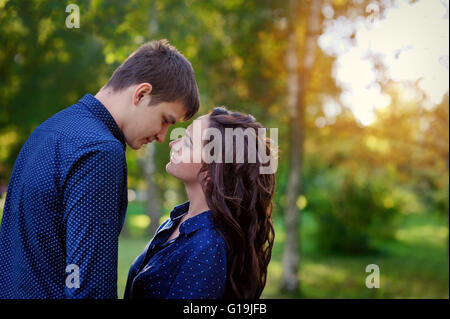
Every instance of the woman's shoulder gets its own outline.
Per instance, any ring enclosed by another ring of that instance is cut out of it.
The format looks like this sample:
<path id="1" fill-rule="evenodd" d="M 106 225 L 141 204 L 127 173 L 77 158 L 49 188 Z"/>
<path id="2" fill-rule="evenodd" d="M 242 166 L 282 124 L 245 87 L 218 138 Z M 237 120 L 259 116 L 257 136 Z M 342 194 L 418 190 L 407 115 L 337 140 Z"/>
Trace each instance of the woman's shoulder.
<path id="1" fill-rule="evenodd" d="M 196 253 L 209 254 L 220 254 L 225 253 L 226 249 L 226 243 L 221 233 L 214 225 L 211 221 L 206 221 L 207 217 L 209 219 L 209 214 L 205 214 L 204 218 L 203 218 L 205 222 L 193 232 L 188 235 L 190 238 L 189 242 L 193 249 Z"/>
<path id="2" fill-rule="evenodd" d="M 193 225 L 189 225 L 189 228 L 195 232 L 194 236 L 200 238 L 204 242 L 211 245 L 212 244 L 225 245 L 225 241 L 221 232 L 219 228 L 214 224 L 211 211 L 200 214 L 197 220 L 192 219 Z"/>

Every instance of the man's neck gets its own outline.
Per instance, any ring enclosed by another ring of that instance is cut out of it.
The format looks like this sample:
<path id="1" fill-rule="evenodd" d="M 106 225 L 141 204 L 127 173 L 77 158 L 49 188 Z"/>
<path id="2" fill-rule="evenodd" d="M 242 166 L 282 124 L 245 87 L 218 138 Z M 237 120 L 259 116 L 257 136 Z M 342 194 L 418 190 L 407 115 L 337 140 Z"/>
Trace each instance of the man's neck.
<path id="1" fill-rule="evenodd" d="M 109 112 L 112 116 L 119 128 L 119 129 L 123 130 L 123 120 L 121 115 L 121 111 L 119 107 L 121 102 L 120 99 L 124 98 L 115 93 L 112 89 L 103 87 L 95 96 L 105 107 Z"/>

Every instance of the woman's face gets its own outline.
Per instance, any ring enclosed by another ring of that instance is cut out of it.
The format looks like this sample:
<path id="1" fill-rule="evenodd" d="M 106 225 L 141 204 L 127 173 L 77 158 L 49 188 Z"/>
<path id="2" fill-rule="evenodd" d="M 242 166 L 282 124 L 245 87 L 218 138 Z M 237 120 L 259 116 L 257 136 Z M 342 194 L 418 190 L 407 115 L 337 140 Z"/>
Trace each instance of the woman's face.
<path id="1" fill-rule="evenodd" d="M 179 179 L 185 183 L 197 183 L 198 181 L 197 177 L 202 165 L 201 160 L 202 142 L 202 138 L 203 131 L 207 129 L 209 125 L 209 115 L 203 115 L 195 120 L 191 125 L 189 125 L 184 136 L 175 140 L 170 142 L 171 152 L 170 161 L 166 166 L 166 171 L 173 176 Z M 201 125 L 201 134 L 193 134 L 193 125 Z M 196 159 L 194 162 L 194 149 L 196 152 Z"/>

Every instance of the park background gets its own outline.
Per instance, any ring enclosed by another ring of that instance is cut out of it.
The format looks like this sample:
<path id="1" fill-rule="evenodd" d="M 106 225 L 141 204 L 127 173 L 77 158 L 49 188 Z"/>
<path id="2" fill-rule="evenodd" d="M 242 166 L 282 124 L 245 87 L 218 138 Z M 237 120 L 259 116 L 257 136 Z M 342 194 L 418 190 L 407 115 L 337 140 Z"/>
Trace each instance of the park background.
<path id="1" fill-rule="evenodd" d="M 140 45 L 150 40 L 166 38 L 193 63 L 201 95 L 201 115 L 220 105 L 251 114 L 266 127 L 278 128 L 279 162 L 273 215 L 276 237 L 263 298 L 449 298 L 448 212 L 449 204 L 449 17 L 448 0 L 369 0 L 292 0 L 280 1 L 258 0 L 128 0 L 72 0 L 0 0 L 0 220 L 13 164 L 22 145 L 35 127 L 58 111 L 74 103 L 86 93 L 96 93 L 125 58 Z M 122 298 L 129 266 L 151 238 L 158 224 L 167 217 L 172 207 L 187 199 L 182 183 L 167 174 L 164 168 L 169 158 L 168 136 L 164 143 L 148 145 L 137 152 L 127 148 L 129 200 L 126 222 L 120 238 L 119 255 L 118 294 Z M 380 288 L 368 289 L 365 284 L 368 264 L 378 264 L 380 272 Z M 74 9 L 68 4 L 77 4 L 80 14 L 77 22 Z M 187 127 L 189 122 L 176 125 Z"/>

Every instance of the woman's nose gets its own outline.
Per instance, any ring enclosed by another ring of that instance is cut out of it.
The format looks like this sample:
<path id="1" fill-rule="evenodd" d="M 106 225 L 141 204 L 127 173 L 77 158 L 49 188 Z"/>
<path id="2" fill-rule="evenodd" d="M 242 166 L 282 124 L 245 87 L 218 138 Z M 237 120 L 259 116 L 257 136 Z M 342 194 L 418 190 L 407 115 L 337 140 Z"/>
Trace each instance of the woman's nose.
<path id="1" fill-rule="evenodd" d="M 176 140 L 171 141 L 169 144 L 169 145 L 172 149 L 173 145 L 180 139 L 174 139 Z"/>

